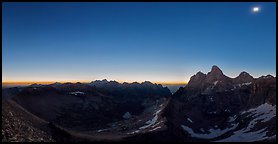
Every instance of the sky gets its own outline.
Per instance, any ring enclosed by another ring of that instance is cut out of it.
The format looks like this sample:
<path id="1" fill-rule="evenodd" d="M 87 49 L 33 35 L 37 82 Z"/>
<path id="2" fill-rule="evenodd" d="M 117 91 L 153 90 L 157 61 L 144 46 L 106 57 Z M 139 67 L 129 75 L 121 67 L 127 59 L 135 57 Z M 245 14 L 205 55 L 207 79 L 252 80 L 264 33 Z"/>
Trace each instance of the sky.
<path id="1" fill-rule="evenodd" d="M 240 72 L 245 71 L 255 77 L 270 74 L 276 77 L 276 3 L 251 3 L 247 2 L 241 3 L 187 3 L 134 3 L 95 3 L 56 3 L 35 3 L 3 2 L 2 7 L 2 82 L 51 81 L 79 81 L 83 82 L 101 79 L 115 80 L 121 82 L 147 81 L 165 83 L 185 83 L 195 74 L 199 71 L 206 73 L 210 71 L 213 65 L 220 67 L 225 75 L 232 77 L 238 76 Z M 258 12 L 251 11 L 255 7 L 260 7 Z"/>

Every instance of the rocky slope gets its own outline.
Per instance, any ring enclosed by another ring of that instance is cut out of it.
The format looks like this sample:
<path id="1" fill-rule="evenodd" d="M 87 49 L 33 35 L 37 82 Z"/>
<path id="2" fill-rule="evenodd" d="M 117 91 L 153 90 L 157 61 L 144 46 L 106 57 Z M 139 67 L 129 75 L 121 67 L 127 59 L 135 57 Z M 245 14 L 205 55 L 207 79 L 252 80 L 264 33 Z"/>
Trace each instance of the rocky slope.
<path id="1" fill-rule="evenodd" d="M 242 72 L 235 78 L 231 78 L 225 75 L 219 67 L 213 66 L 210 72 L 206 74 L 199 72 L 195 75 L 191 77 L 189 82 L 186 86 L 182 87 L 172 95 L 168 89 L 159 85 L 148 82 L 138 83 L 125 83 L 121 84 L 115 81 L 100 80 L 92 82 L 88 84 L 80 83 L 55 83 L 48 85 L 39 85 L 35 84 L 27 87 L 4 89 L 2 93 L 2 137 L 2 141 L 54 141 L 65 142 L 102 141 L 147 142 L 161 141 L 174 142 L 218 141 L 220 142 L 241 141 L 276 141 L 276 78 L 270 75 L 254 78 L 246 72 Z"/>
<path id="2" fill-rule="evenodd" d="M 2 142 L 50 142 L 55 141 L 52 137 L 50 133 L 50 129 L 48 128 L 47 127 L 47 122 L 33 115 L 20 106 L 14 102 L 10 100 L 3 100 L 2 103 Z"/>
<path id="3" fill-rule="evenodd" d="M 33 114 L 49 122 L 52 122 L 60 126 L 69 130 L 80 131 L 80 132 L 97 130 L 107 128 L 113 123 L 127 119 L 123 117 L 128 112 L 130 115 L 129 119 L 140 117 L 142 114 L 147 115 L 148 113 L 152 113 L 159 104 L 164 102 L 171 95 L 170 90 L 159 85 L 153 84 L 149 82 L 145 82 L 143 83 L 121 84 L 117 83 L 116 88 L 102 86 L 105 88 L 79 83 L 66 83 L 64 84 L 56 83 L 48 85 L 32 85 L 16 91 L 9 89 L 2 93 L 7 96 L 12 95 L 14 96 L 5 97 L 11 99 Z M 109 85 L 111 82 L 108 82 Z"/>
<path id="4" fill-rule="evenodd" d="M 217 66 L 213 66 L 210 72 L 206 74 L 199 72 L 195 75 L 191 77 L 187 86 L 178 90 L 173 96 L 173 99 L 169 105 L 169 119 L 176 127 L 184 130 L 185 135 L 193 140 L 222 141 L 256 141 L 270 139 L 276 136 L 276 78 L 269 75 L 258 78 L 254 78 L 244 71 L 237 78 L 230 78 L 224 75 L 222 71 Z M 250 114 L 243 114 L 246 110 Z"/>

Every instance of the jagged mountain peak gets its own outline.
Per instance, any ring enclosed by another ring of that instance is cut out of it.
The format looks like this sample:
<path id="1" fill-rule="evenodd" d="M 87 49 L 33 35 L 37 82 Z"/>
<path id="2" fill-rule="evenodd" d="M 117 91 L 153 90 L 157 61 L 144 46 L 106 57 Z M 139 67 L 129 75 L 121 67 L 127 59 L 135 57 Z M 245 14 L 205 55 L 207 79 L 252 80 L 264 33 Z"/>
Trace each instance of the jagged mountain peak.
<path id="1" fill-rule="evenodd" d="M 240 76 L 251 75 L 245 71 L 243 71 L 238 75 Z"/>
<path id="2" fill-rule="evenodd" d="M 203 73 L 201 73 L 203 72 L 199 71 L 195 74 L 198 75 L 207 75 Z"/>
<path id="3" fill-rule="evenodd" d="M 229 78 L 223 74 L 222 70 L 218 67 L 215 65 L 213 65 L 210 72 L 208 72 L 208 73 L 205 80 L 206 83 L 212 83 L 216 81 L 223 81 L 223 82 L 228 80 Z"/>
<path id="4" fill-rule="evenodd" d="M 101 80 L 96 80 L 91 82 L 108 82 L 108 80 L 107 79 L 103 79 Z"/>
<path id="5" fill-rule="evenodd" d="M 235 79 L 237 80 L 237 79 L 242 81 L 243 82 L 250 82 L 254 80 L 254 78 L 248 73 L 244 71 L 240 73 Z"/>
<path id="6" fill-rule="evenodd" d="M 152 85 L 154 84 L 149 81 L 145 81 L 140 84 L 148 85 Z"/>
<path id="7" fill-rule="evenodd" d="M 219 74 L 223 75 L 223 74 L 222 70 L 218 67 L 219 66 L 213 65 L 210 72 L 208 73 L 211 74 Z"/>
<path id="8" fill-rule="evenodd" d="M 54 82 L 56 83 L 52 83 L 52 85 L 58 85 L 63 83 L 60 82 Z"/>
<path id="9" fill-rule="evenodd" d="M 205 74 L 200 71 L 196 73 L 196 74 L 191 77 L 188 83 L 188 84 L 189 87 L 194 86 L 192 87 L 199 86 L 204 82 L 202 81 L 210 82 L 214 82 L 214 81 L 219 79 L 223 79 L 223 77 L 225 77 L 221 69 L 215 65 L 213 65 L 210 72 L 207 73 L 209 74 Z"/>
<path id="10" fill-rule="evenodd" d="M 238 77 L 242 77 L 242 78 L 246 77 L 253 78 L 250 74 L 244 71 L 240 73 Z"/>
<path id="11" fill-rule="evenodd" d="M 198 72 L 190 78 L 190 79 L 187 86 L 189 87 L 193 86 L 194 87 L 200 85 L 205 78 L 206 78 L 206 74 L 203 73 L 199 71 L 200 72 Z"/>
<path id="12" fill-rule="evenodd" d="M 266 76 L 262 76 L 259 78 L 264 78 L 265 79 L 269 78 L 273 78 L 275 77 L 269 74 Z"/>
<path id="13" fill-rule="evenodd" d="M 235 83 L 241 83 L 250 82 L 254 81 L 254 78 L 248 73 L 244 71 L 240 73 L 239 76 L 237 76 L 234 80 Z"/>

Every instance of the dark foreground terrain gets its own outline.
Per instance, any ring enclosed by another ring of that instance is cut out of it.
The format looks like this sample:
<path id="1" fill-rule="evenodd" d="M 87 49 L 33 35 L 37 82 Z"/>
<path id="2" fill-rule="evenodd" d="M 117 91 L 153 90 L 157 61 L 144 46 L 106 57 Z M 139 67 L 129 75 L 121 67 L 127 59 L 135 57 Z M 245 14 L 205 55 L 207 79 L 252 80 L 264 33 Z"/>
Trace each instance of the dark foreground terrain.
<path id="1" fill-rule="evenodd" d="M 248 142 L 253 141 L 276 141 L 276 78 L 270 75 L 254 78 L 246 72 L 242 72 L 238 77 L 234 78 L 227 77 L 223 73 L 217 66 L 213 66 L 210 72 L 206 74 L 199 72 L 195 75 L 191 77 L 188 84 L 172 94 L 168 88 L 161 85 L 153 84 L 149 82 L 137 83 L 125 83 L 121 84 L 115 81 L 109 81 L 105 80 L 88 83 L 55 83 L 48 85 L 41 85 L 35 84 L 24 87 L 4 88 L 2 92 L 2 142 L 17 141 L 17 142 L 34 141 L 39 141 L 49 142 L 53 141 L 64 142 L 101 141 L 139 141 L 143 142 L 162 141 L 174 142 L 191 141 L 219 141 L 223 142 L 238 141 Z"/>

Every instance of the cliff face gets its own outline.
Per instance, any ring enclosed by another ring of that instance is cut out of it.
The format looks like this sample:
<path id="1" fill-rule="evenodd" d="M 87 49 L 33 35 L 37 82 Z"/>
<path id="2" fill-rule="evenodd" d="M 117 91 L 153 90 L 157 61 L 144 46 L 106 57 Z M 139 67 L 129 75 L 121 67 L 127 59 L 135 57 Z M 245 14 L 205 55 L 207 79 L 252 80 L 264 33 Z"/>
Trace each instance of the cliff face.
<path id="1" fill-rule="evenodd" d="M 276 110 L 276 78 L 269 75 L 258 78 L 254 78 L 246 72 L 242 72 L 237 78 L 230 78 L 224 75 L 222 71 L 217 66 L 213 66 L 210 72 L 206 74 L 199 72 L 195 75 L 191 77 L 189 83 L 184 88 L 180 88 L 173 96 L 173 100 L 169 103 L 169 120 L 176 127 L 184 130 L 185 134 L 194 139 L 209 139 L 210 141 L 224 139 L 229 136 L 233 137 L 226 140 L 236 140 L 240 141 L 239 135 L 235 136 L 230 132 L 240 133 L 237 129 L 243 128 L 248 129 L 255 134 L 259 130 L 265 131 L 266 135 L 257 135 L 262 141 L 276 134 L 276 130 L 274 130 L 276 117 L 276 113 L 271 112 Z M 261 112 L 262 116 L 255 115 L 252 119 L 250 115 L 242 115 L 242 112 L 250 110 L 250 114 L 254 112 L 253 114 Z M 264 123 L 254 123 L 254 119 L 260 119 L 264 121 Z M 246 135 L 242 134 L 242 141 Z M 269 119 L 266 120 L 262 118 L 264 116 Z M 238 118 L 232 121 L 233 117 Z M 251 123 L 254 127 L 250 128 Z M 229 122 L 230 119 L 233 123 Z M 216 132 L 222 132 L 221 134 Z"/>
<path id="2" fill-rule="evenodd" d="M 180 89 L 175 93 L 173 94 L 173 98 L 185 101 L 195 98 L 193 97 L 203 97 L 203 99 L 207 99 L 212 102 L 216 101 L 217 104 L 224 103 L 228 101 L 237 101 L 232 104 L 240 104 L 240 107 L 247 107 L 254 106 L 267 102 L 272 104 L 276 104 L 276 78 L 270 75 L 257 78 L 253 78 L 251 75 L 246 72 L 242 72 L 235 78 L 231 78 L 223 74 L 223 73 L 217 66 L 213 66 L 210 72 L 206 74 L 199 72 L 195 75 L 191 77 L 189 83 L 185 87 Z M 229 98 L 225 101 L 225 97 Z M 215 97 L 219 94 L 220 96 Z"/>
<path id="3" fill-rule="evenodd" d="M 210 72 L 206 74 L 199 72 L 195 75 L 191 77 L 189 82 L 185 87 L 181 87 L 178 91 L 171 96 L 170 90 L 159 85 L 148 82 L 138 83 L 125 83 L 121 84 L 115 81 L 95 81 L 89 84 L 75 83 L 56 83 L 48 85 L 35 85 L 19 88 L 5 89 L 3 93 L 6 96 L 2 102 L 2 141 L 65 141 L 69 142 L 92 141 L 139 141 L 143 142 L 147 141 L 151 142 L 158 141 L 178 142 L 199 141 L 236 141 L 240 142 L 251 141 L 276 141 L 276 78 L 270 75 L 254 78 L 246 72 L 242 72 L 235 78 L 230 78 L 223 73 L 217 66 L 213 66 Z"/>

